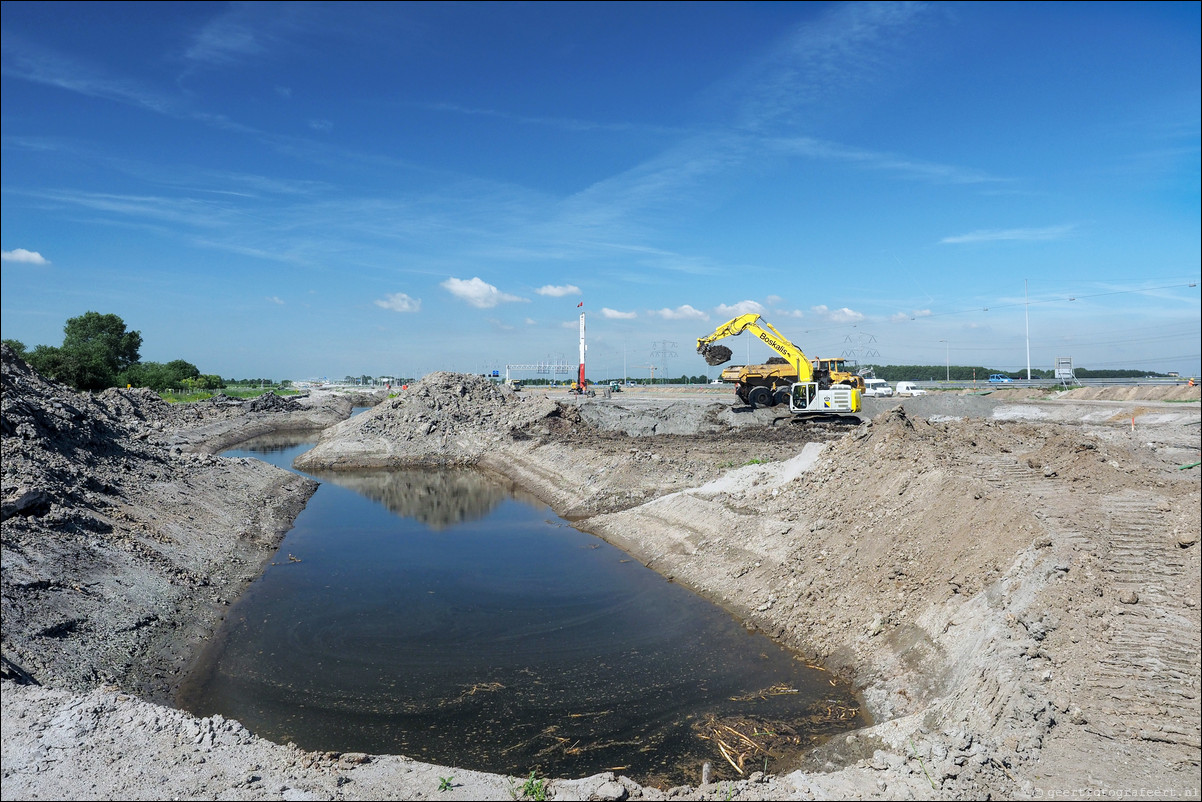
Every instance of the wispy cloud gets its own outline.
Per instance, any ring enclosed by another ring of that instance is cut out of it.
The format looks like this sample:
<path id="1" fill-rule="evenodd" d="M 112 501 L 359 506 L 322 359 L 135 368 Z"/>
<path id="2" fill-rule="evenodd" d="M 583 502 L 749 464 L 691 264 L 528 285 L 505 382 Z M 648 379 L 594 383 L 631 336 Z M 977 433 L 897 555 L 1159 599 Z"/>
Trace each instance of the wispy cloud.
<path id="1" fill-rule="evenodd" d="M 929 4 L 865 2 L 828 6 L 823 13 L 809 19 L 786 34 L 775 48 L 750 67 L 726 89 L 728 93 L 739 92 L 743 108 L 742 124 L 746 127 L 759 129 L 773 123 L 788 123 L 806 109 L 835 97 L 844 97 L 861 85 L 874 83 L 892 71 L 897 63 L 909 57 L 910 36 L 930 13 Z"/>
<path id="2" fill-rule="evenodd" d="M 0 252 L 0 261 L 12 263 L 44 266 L 52 263 L 42 256 L 39 252 L 18 248 L 13 250 Z"/>
<path id="3" fill-rule="evenodd" d="M 127 195 L 78 191 L 47 191 L 26 193 L 30 196 L 139 220 L 178 223 L 201 227 L 213 227 L 227 220 L 233 211 L 217 204 L 185 198 L 173 198 L 160 195 Z"/>
<path id="4" fill-rule="evenodd" d="M 420 312 L 422 300 L 413 298 L 405 293 L 393 293 L 388 295 L 383 299 L 374 300 L 374 304 L 382 308 L 401 313 L 411 313 Z"/>
<path id="5" fill-rule="evenodd" d="M 248 57 L 262 54 L 267 48 L 253 29 L 238 19 L 226 15 L 210 22 L 199 31 L 185 53 L 185 57 L 190 61 L 208 65 L 227 66 L 239 63 Z"/>
<path id="6" fill-rule="evenodd" d="M 627 132 L 631 131 L 665 133 L 681 133 L 684 129 L 627 122 L 604 122 L 572 118 L 521 115 L 506 111 L 492 109 L 469 107 L 453 103 L 443 102 L 424 106 L 436 111 L 472 116 L 494 118 L 526 125 L 535 125 L 579 132 Z"/>
<path id="7" fill-rule="evenodd" d="M 602 308 L 600 312 L 602 316 L 607 319 L 620 319 L 622 320 L 637 319 L 637 312 L 623 312 L 608 308 Z"/>
<path id="8" fill-rule="evenodd" d="M 687 304 L 672 309 L 664 308 L 653 313 L 666 320 L 708 320 L 709 316 L 705 313 Z"/>
<path id="9" fill-rule="evenodd" d="M 503 302 L 527 302 L 527 299 L 502 292 L 496 287 L 483 281 L 478 276 L 468 280 L 451 278 L 441 283 L 442 287 L 458 298 L 477 308 L 485 309 L 494 307 Z"/>
<path id="10" fill-rule="evenodd" d="M 897 155 L 854 148 L 806 137 L 795 138 L 771 140 L 776 148 L 782 151 L 820 160 L 843 162 L 863 169 L 894 173 L 899 177 L 932 183 L 955 184 L 1002 184 L 1009 180 L 989 175 L 982 171 L 966 167 L 908 159 Z"/>
<path id="11" fill-rule="evenodd" d="M 562 297 L 572 295 L 582 295 L 581 291 L 579 287 L 570 284 L 568 285 L 546 285 L 537 289 L 536 293 L 540 295 L 551 297 Z"/>
<path id="12" fill-rule="evenodd" d="M 279 305 L 285 305 L 285 301 L 276 296 L 269 296 L 265 299 L 269 302 Z"/>
<path id="13" fill-rule="evenodd" d="M 93 97 L 104 98 L 174 116 L 179 111 L 174 99 L 134 81 L 113 76 L 98 64 L 86 63 L 4 33 L 2 38 L 3 64 L 4 75 Z"/>
<path id="14" fill-rule="evenodd" d="M 963 234 L 946 237 L 940 240 L 940 244 L 967 244 L 985 242 L 1014 241 L 1046 241 L 1063 239 L 1070 235 L 1076 228 L 1074 223 L 1040 228 L 991 229 L 987 230 L 979 230 Z"/>
<path id="15" fill-rule="evenodd" d="M 221 12 L 197 30 L 183 53 L 183 58 L 190 68 L 221 68 L 238 66 L 250 61 L 273 57 L 277 52 L 295 47 L 291 40 L 307 34 L 313 29 L 311 25 L 323 11 L 319 4 L 288 2 L 279 2 L 270 4 L 248 3 L 234 3 L 221 7 Z"/>

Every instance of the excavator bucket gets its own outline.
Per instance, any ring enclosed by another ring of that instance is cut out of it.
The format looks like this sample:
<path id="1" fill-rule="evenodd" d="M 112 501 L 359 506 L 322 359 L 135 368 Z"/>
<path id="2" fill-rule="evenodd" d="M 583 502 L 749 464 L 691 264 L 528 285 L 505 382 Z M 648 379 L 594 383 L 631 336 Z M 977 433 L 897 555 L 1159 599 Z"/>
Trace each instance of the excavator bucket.
<path id="1" fill-rule="evenodd" d="M 719 345 L 708 345 L 698 350 L 709 366 L 715 366 L 723 364 L 729 361 L 732 357 L 732 352 L 730 348 Z"/>

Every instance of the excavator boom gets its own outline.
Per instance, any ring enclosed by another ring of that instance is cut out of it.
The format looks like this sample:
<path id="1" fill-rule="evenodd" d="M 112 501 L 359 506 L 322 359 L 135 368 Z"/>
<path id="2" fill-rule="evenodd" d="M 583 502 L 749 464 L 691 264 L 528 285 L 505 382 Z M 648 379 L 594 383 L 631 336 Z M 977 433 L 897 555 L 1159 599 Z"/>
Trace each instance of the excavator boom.
<path id="1" fill-rule="evenodd" d="M 726 337 L 741 334 L 744 330 L 749 330 L 783 357 L 796 371 L 797 381 L 808 382 L 813 378 L 813 369 L 807 356 L 769 323 L 753 312 L 733 318 L 720 326 L 709 335 L 698 339 L 697 350 L 711 366 L 720 365 L 730 360 L 732 353 L 728 347 L 714 345 L 715 342 Z"/>

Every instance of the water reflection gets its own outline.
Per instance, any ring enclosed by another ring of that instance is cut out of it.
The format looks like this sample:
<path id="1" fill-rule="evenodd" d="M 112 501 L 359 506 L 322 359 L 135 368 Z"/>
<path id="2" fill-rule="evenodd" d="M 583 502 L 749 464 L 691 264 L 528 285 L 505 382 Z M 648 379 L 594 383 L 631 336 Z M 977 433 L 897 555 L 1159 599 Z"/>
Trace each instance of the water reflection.
<path id="1" fill-rule="evenodd" d="M 200 716 L 220 713 L 277 742 L 293 741 L 306 749 L 407 755 L 436 763 L 524 776 L 532 769 L 553 776 L 583 776 L 614 769 L 652 785 L 696 784 L 702 762 L 712 762 L 715 779 L 735 778 L 740 770 L 788 771 L 815 741 L 858 724 L 859 709 L 849 687 L 743 627 L 729 615 L 641 565 L 616 548 L 569 526 L 542 503 L 514 499 L 505 486 L 472 471 L 423 471 L 326 476 L 267 571 L 231 610 L 223 629 L 178 694 L 179 705 Z M 285 467 L 307 446 L 282 449 L 278 438 L 229 455 L 255 456 Z"/>
<path id="2" fill-rule="evenodd" d="M 333 472 L 313 474 L 315 478 L 353 491 L 384 506 L 395 514 L 418 521 L 435 530 L 440 530 L 456 524 L 484 518 L 505 500 L 512 498 L 539 506 L 538 500 L 532 496 L 470 469 L 396 469 L 388 471 Z"/>

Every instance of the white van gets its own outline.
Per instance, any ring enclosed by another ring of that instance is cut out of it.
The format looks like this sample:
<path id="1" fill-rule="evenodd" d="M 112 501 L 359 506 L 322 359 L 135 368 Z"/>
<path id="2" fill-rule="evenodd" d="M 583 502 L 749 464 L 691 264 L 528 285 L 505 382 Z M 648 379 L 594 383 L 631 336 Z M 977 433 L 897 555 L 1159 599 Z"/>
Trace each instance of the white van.
<path id="1" fill-rule="evenodd" d="M 896 394 L 899 396 L 918 396 L 926 394 L 926 390 L 919 388 L 915 382 L 902 381 L 897 383 L 896 388 Z"/>
<path id="2" fill-rule="evenodd" d="M 867 397 L 889 397 L 893 396 L 894 392 L 893 388 L 885 381 L 880 379 L 864 379 L 865 387 L 863 395 Z"/>

